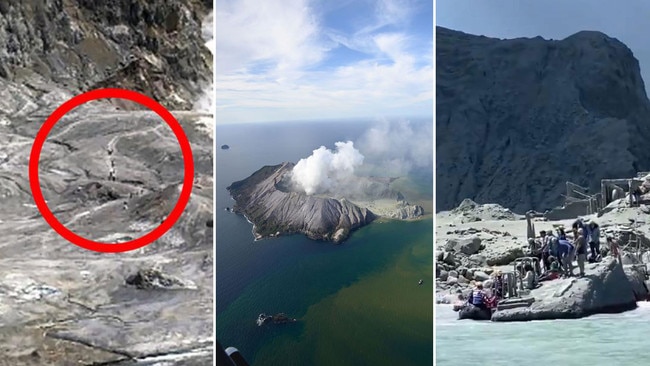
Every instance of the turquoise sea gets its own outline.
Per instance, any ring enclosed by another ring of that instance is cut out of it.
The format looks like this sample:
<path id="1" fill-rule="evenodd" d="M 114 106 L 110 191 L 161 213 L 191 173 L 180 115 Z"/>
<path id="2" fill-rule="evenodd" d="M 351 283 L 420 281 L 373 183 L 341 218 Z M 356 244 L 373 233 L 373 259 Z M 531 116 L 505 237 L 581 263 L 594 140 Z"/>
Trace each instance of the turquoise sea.
<path id="1" fill-rule="evenodd" d="M 252 226 L 245 218 L 225 211 L 233 202 L 225 188 L 234 181 L 244 179 L 262 166 L 297 160 L 308 156 L 321 145 L 332 148 L 337 140 L 355 140 L 369 127 L 370 123 L 309 123 L 218 125 L 216 131 L 216 192 L 216 252 L 217 338 L 224 347 L 235 346 L 254 365 L 430 365 L 433 361 L 433 317 L 432 216 L 413 222 L 380 221 L 360 229 L 341 245 L 314 241 L 298 235 L 254 241 L 251 232 Z M 405 186 L 418 191 L 409 193 L 421 200 L 432 200 L 432 175 L 430 170 L 413 175 Z M 258 328 L 254 321 L 261 312 L 270 313 L 283 312 L 300 320 L 296 323 Z M 218 147 L 227 143 L 231 149 L 223 150 Z M 416 285 L 420 278 L 424 279 L 425 286 Z"/>
<path id="2" fill-rule="evenodd" d="M 635 366 L 647 364 L 647 347 L 646 338 L 650 332 L 650 302 L 641 302 L 636 310 L 620 314 L 605 314 L 574 320 L 537 321 L 509 323 L 500 323 L 458 320 L 450 305 L 437 305 L 435 313 L 436 325 L 436 365 L 445 366 L 459 366 L 485 364 L 497 366 L 524 365 L 534 363 L 546 365 L 579 366 L 592 365 Z"/>

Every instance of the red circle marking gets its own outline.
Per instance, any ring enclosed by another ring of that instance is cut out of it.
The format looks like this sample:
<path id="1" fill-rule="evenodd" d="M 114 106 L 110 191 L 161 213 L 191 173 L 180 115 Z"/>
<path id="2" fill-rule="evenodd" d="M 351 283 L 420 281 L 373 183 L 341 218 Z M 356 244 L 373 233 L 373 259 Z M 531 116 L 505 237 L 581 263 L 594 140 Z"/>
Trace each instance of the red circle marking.
<path id="1" fill-rule="evenodd" d="M 54 230 L 65 239 L 78 246 L 93 251 L 111 253 L 126 252 L 146 246 L 159 238 L 172 228 L 183 212 L 189 201 L 193 187 L 194 167 L 192 152 L 190 144 L 180 124 L 167 109 L 154 100 L 142 94 L 128 90 L 112 88 L 107 88 L 89 91 L 74 97 L 63 104 L 49 116 L 36 135 L 31 151 L 29 161 L 29 178 L 31 190 L 36 205 L 43 217 Z M 141 237 L 133 240 L 121 243 L 103 243 L 90 240 L 76 234 L 63 225 L 50 210 L 42 194 L 39 178 L 39 161 L 42 148 L 49 133 L 57 122 L 67 113 L 73 109 L 89 101 L 110 98 L 126 99 L 142 105 L 156 112 L 170 127 L 178 140 L 183 157 L 184 167 L 184 174 L 183 185 L 176 205 L 160 226 Z"/>

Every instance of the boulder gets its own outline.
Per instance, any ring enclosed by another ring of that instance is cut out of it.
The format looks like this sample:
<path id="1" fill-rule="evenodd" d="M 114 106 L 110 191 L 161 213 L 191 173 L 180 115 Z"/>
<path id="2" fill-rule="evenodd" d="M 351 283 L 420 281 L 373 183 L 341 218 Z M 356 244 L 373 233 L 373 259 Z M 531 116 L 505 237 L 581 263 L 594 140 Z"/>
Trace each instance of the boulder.
<path id="1" fill-rule="evenodd" d="M 622 265 L 612 259 L 606 259 L 602 262 L 586 265 L 586 275 L 581 278 L 560 279 L 544 282 L 542 286 L 530 292 L 530 296 L 533 300 L 532 304 L 525 306 L 506 308 L 507 302 L 500 304 L 498 309 L 492 317 L 492 321 L 520 321 L 580 318 L 598 313 L 617 313 L 637 308 L 635 290 L 639 286 L 630 281 Z"/>
<path id="2" fill-rule="evenodd" d="M 196 285 L 192 281 L 184 280 L 163 273 L 157 269 L 150 268 L 137 271 L 136 273 L 129 276 L 125 279 L 125 283 L 134 287 L 145 290 L 158 289 L 166 290 L 175 289 L 196 289 Z"/>
<path id="3" fill-rule="evenodd" d="M 444 252 L 443 258 L 443 262 L 452 266 L 456 264 L 455 262 L 456 262 L 454 255 L 452 252 Z"/>
<path id="4" fill-rule="evenodd" d="M 498 266 L 507 265 L 511 263 L 516 259 L 524 256 L 524 252 L 522 246 L 509 246 L 509 247 L 490 250 L 486 250 L 484 253 L 486 257 L 486 264 L 489 266 Z"/>
<path id="5" fill-rule="evenodd" d="M 477 267 L 486 266 L 487 264 L 486 258 L 484 255 L 480 254 L 474 254 L 469 256 L 469 261 L 472 265 L 473 267 Z"/>
<path id="6" fill-rule="evenodd" d="M 451 277 L 455 277 L 456 279 L 459 275 L 458 271 L 454 270 L 451 271 L 450 270 L 448 276 Z"/>
<path id="7" fill-rule="evenodd" d="M 475 269 L 468 269 L 465 276 L 467 278 L 470 280 L 471 280 L 475 277 L 474 276 Z"/>
<path id="8" fill-rule="evenodd" d="M 490 276 L 484 272 L 480 271 L 475 271 L 473 275 L 474 280 L 479 281 L 486 281 L 491 278 L 490 277 Z"/>
<path id="9" fill-rule="evenodd" d="M 453 251 L 457 253 L 461 253 L 469 256 L 478 252 L 481 246 L 481 239 L 476 236 L 470 238 L 456 239 L 452 239 L 448 240 L 444 247 L 446 251 Z"/>
<path id="10" fill-rule="evenodd" d="M 458 278 L 456 277 L 448 276 L 447 281 L 446 279 L 447 284 L 457 284 L 458 282 Z"/>
<path id="11" fill-rule="evenodd" d="M 642 267 L 646 266 L 642 264 L 640 265 L 625 265 L 623 266 L 625 274 L 632 285 L 633 291 L 638 302 L 639 301 L 645 301 L 648 297 L 648 289 L 645 282 L 645 269 Z"/>
<path id="12" fill-rule="evenodd" d="M 468 269 L 465 267 L 461 267 L 463 266 L 459 267 L 458 266 L 457 270 L 459 274 L 459 275 L 464 276 L 468 275 L 467 274 Z"/>
<path id="13" fill-rule="evenodd" d="M 446 281 L 448 277 L 449 273 L 447 271 L 443 270 L 441 272 L 440 270 L 440 275 L 437 277 L 442 281 Z"/>

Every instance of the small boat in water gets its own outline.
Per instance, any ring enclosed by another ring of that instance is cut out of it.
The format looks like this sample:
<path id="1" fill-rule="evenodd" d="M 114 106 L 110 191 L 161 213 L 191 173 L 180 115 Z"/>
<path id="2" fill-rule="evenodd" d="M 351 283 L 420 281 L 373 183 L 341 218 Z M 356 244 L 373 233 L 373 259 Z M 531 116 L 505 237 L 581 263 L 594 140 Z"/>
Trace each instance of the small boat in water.
<path id="1" fill-rule="evenodd" d="M 421 279 L 418 281 L 418 285 L 422 285 L 423 283 L 423 279 Z"/>
<path id="2" fill-rule="evenodd" d="M 298 320 L 294 318 L 290 318 L 283 313 L 279 313 L 271 316 L 264 313 L 259 314 L 256 322 L 258 326 L 262 326 L 269 323 L 278 324 L 282 324 L 291 322 L 295 322 Z"/>

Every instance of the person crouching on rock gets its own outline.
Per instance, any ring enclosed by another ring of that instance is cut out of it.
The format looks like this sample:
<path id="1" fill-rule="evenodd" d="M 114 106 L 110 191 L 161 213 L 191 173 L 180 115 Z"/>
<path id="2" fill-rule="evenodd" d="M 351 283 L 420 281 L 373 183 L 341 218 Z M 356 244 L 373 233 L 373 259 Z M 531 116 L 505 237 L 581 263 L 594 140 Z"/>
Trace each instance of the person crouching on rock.
<path id="1" fill-rule="evenodd" d="M 580 273 L 579 274 L 580 278 L 585 275 L 584 269 L 585 267 L 585 263 L 587 259 L 587 242 L 584 231 L 581 227 L 577 231 L 577 238 L 575 241 L 575 248 L 577 256 L 577 261 Z"/>
<path id="2" fill-rule="evenodd" d="M 483 290 L 483 285 L 481 282 L 477 282 L 475 288 L 472 293 L 471 299 L 471 304 L 479 308 L 483 309 L 487 309 L 486 302 L 486 295 L 484 291 Z"/>
<path id="3" fill-rule="evenodd" d="M 573 272 L 573 258 L 575 254 L 575 247 L 568 240 L 564 240 L 560 239 L 558 242 L 558 248 L 559 258 L 564 271 L 564 275 L 569 277 L 574 275 Z"/>
<path id="4" fill-rule="evenodd" d="M 537 285 L 537 280 L 536 275 L 533 269 L 533 266 L 527 263 L 524 267 L 525 275 L 524 280 L 526 284 L 526 288 L 530 290 L 535 289 Z"/>
<path id="5" fill-rule="evenodd" d="M 548 270 L 540 277 L 539 282 L 544 281 L 553 280 L 559 278 L 561 273 L 561 269 L 559 263 L 556 259 L 555 257 L 551 256 L 549 259 L 551 264 L 549 270 Z"/>

